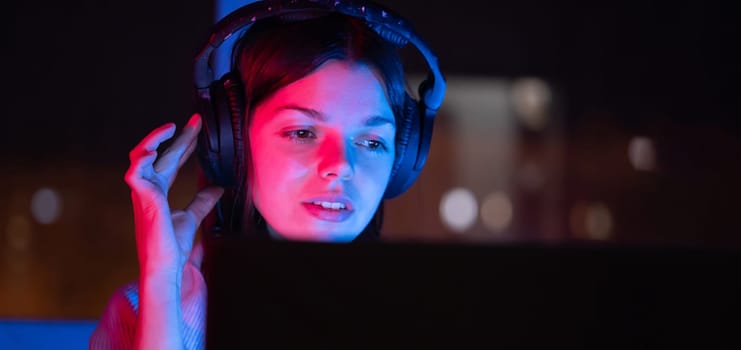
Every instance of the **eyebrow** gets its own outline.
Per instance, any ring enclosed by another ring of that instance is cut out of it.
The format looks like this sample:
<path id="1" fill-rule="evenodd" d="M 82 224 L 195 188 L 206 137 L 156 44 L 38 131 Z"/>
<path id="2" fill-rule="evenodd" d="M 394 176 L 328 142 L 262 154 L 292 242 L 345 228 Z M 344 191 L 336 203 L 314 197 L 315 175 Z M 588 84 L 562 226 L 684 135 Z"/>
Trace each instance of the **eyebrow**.
<path id="1" fill-rule="evenodd" d="M 326 122 L 327 120 L 326 116 L 322 113 L 314 109 L 304 107 L 295 105 L 284 105 L 276 109 L 276 111 L 287 110 L 295 110 L 300 112 L 311 118 L 319 121 Z M 389 124 L 395 128 L 395 123 L 393 119 L 378 115 L 374 115 L 369 117 L 365 121 L 365 126 L 373 127 Z"/>

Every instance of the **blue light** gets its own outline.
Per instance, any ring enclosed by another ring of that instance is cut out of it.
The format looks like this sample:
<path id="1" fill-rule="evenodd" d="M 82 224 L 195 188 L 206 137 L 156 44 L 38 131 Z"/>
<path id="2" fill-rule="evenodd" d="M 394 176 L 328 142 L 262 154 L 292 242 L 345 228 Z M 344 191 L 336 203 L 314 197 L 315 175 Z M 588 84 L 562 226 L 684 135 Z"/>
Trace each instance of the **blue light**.
<path id="1" fill-rule="evenodd" d="M 20 320 L 8 319 L 0 319 L 0 348 L 5 349 L 86 349 L 88 346 L 88 340 L 98 321 L 88 320 L 57 320 L 35 319 Z"/>
<path id="2" fill-rule="evenodd" d="M 215 50 L 213 57 L 213 61 L 214 77 L 218 78 L 229 71 L 231 49 L 239 35 L 237 33 L 225 41 L 219 48 Z M 215 16 L 214 21 L 218 21 L 219 20 L 238 8 L 257 1 L 255 0 L 215 0 L 214 11 Z"/>

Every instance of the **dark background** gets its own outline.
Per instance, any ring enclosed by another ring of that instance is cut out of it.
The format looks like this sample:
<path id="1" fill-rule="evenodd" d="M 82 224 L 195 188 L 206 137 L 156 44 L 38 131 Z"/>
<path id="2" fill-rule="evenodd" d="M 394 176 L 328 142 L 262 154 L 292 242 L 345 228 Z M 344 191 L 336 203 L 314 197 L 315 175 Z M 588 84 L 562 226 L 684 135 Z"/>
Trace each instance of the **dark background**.
<path id="1" fill-rule="evenodd" d="M 627 129 L 646 131 L 646 125 L 666 120 L 684 128 L 714 124 L 736 134 L 741 123 L 736 116 L 741 107 L 738 97 L 739 54 L 734 49 L 740 32 L 731 7 L 714 1 L 640 2 L 605 1 L 600 3 L 572 1 L 553 3 L 540 0 L 493 2 L 481 0 L 452 5 L 448 2 L 380 1 L 408 18 L 436 51 L 445 74 L 488 75 L 501 77 L 538 76 L 557 82 L 567 93 L 567 132 L 600 114 L 610 116 Z M 14 158 L 67 156 L 98 161 L 111 157 L 109 147 L 126 150 L 132 142 L 126 130 L 137 127 L 136 120 L 166 121 L 190 112 L 191 60 L 214 16 L 211 1 L 149 3 L 142 1 L 80 1 L 56 2 L 43 0 L 5 4 L 3 14 L 3 61 L 5 68 L 6 125 L 2 139 L 2 152 Z"/>
<path id="2" fill-rule="evenodd" d="M 602 200 L 611 206 L 614 223 L 610 243 L 708 246 L 740 248 L 738 203 L 741 198 L 741 106 L 739 97 L 739 24 L 733 8 L 714 1 L 508 1 L 381 1 L 410 20 L 437 53 L 445 76 L 477 76 L 510 79 L 536 75 L 559 89 L 559 127 L 551 130 L 564 139 L 555 207 L 567 208 L 581 200 Z M 170 120 L 182 125 L 193 110 L 191 96 L 192 58 L 214 18 L 211 1 L 58 1 L 42 0 L 2 4 L 2 125 L 0 129 L 1 189 L 0 217 L 2 266 L 1 316 L 64 317 L 97 317 L 114 288 L 136 276 L 136 260 L 127 189 L 122 179 L 128 163 L 128 150 L 151 129 Z M 61 220 L 49 226 L 30 222 L 23 250 L 11 244 L 11 216 L 26 215 L 32 193 L 41 186 L 55 187 L 66 200 Z M 631 173 L 624 146 L 633 135 L 649 136 L 656 144 L 657 168 L 652 172 Z M 514 222 L 512 236 L 538 240 L 538 214 L 522 214 Z M 563 242 L 577 238 L 564 216 L 553 228 L 549 241 Z M 173 203 L 187 203 L 195 180 L 185 175 L 173 195 Z M 516 208 L 540 212 L 538 193 L 517 196 Z M 521 130 L 522 149 L 541 148 L 542 133 Z M 419 64 L 411 63 L 410 71 L 421 71 Z M 568 216 L 565 208 L 557 215 Z"/>

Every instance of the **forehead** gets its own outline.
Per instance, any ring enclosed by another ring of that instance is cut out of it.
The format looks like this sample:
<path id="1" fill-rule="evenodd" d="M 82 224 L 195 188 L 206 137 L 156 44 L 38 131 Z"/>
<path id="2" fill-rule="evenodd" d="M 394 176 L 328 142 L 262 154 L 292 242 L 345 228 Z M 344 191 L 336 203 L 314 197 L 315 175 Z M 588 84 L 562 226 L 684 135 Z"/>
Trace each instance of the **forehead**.
<path id="1" fill-rule="evenodd" d="M 377 72 L 369 66 L 361 63 L 335 60 L 329 60 L 308 75 L 278 90 L 256 108 L 253 122 L 260 122 L 262 112 L 269 115 L 287 105 L 296 106 L 315 110 L 326 116 L 329 121 L 345 121 L 350 122 L 364 120 L 370 116 L 380 116 L 387 117 L 393 120 L 393 113 L 387 97 L 385 86 Z"/>

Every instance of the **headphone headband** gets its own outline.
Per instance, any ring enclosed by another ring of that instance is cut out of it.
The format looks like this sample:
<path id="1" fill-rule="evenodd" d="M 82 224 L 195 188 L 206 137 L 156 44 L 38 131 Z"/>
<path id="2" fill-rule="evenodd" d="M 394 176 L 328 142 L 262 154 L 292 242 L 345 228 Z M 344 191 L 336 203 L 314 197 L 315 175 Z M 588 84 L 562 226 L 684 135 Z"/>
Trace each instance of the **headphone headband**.
<path id="1" fill-rule="evenodd" d="M 363 19 L 377 33 L 383 38 L 401 48 L 411 42 L 423 56 L 430 71 L 425 84 L 428 88 L 419 96 L 426 109 L 434 115 L 442 103 L 445 91 L 445 81 L 438 67 L 437 58 L 429 47 L 413 29 L 410 23 L 395 14 L 390 10 L 380 5 L 351 0 L 265 0 L 251 3 L 236 10 L 219 21 L 214 25 L 209 38 L 195 58 L 194 74 L 195 86 L 200 96 L 207 97 L 211 83 L 215 80 L 213 70 L 210 65 L 211 53 L 236 32 L 260 20 L 272 17 L 300 17 L 307 14 L 319 14 L 337 12 L 353 17 Z"/>

